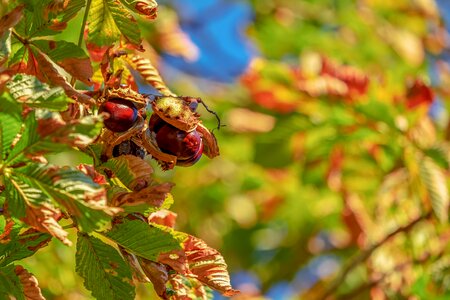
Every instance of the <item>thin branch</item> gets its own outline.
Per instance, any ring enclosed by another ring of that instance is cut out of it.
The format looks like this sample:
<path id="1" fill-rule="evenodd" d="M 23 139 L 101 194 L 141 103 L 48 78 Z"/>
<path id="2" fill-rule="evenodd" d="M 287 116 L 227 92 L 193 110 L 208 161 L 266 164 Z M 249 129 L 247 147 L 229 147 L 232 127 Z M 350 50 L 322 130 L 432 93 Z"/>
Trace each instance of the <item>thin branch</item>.
<path id="1" fill-rule="evenodd" d="M 356 256 L 352 259 L 349 262 L 342 270 L 338 276 L 331 284 L 325 292 L 317 299 L 325 300 L 329 296 L 334 293 L 341 284 L 345 281 L 348 274 L 361 263 L 367 260 L 371 256 L 373 252 L 392 238 L 401 233 L 405 233 L 410 231 L 415 225 L 431 216 L 431 212 L 416 218 L 406 225 L 398 228 L 392 232 L 387 235 L 382 239 L 368 248 L 361 252 Z"/>
<path id="2" fill-rule="evenodd" d="M 87 2 L 81 28 L 78 41 L 78 47 L 81 47 L 83 41 L 84 33 L 86 25 L 89 12 L 92 0 L 87 0 Z M 72 77 L 71 82 L 70 81 L 71 86 L 74 86 L 76 79 L 75 77 Z"/>

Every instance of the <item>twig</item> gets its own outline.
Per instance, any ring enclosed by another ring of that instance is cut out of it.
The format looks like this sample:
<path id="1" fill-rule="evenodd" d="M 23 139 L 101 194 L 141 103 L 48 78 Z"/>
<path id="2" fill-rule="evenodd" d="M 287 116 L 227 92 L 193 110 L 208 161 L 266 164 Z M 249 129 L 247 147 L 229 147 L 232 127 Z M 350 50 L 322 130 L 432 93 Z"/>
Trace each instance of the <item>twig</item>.
<path id="1" fill-rule="evenodd" d="M 401 233 L 409 232 L 415 225 L 431 216 L 431 212 L 420 216 L 415 219 L 408 224 L 404 226 L 398 228 L 389 234 L 379 241 L 360 253 L 352 259 L 350 261 L 342 270 L 338 276 L 325 291 L 324 294 L 317 298 L 318 299 L 324 300 L 334 292 L 345 280 L 348 274 L 356 267 L 361 263 L 365 261 L 370 257 L 373 252 L 392 238 L 398 234 Z"/>

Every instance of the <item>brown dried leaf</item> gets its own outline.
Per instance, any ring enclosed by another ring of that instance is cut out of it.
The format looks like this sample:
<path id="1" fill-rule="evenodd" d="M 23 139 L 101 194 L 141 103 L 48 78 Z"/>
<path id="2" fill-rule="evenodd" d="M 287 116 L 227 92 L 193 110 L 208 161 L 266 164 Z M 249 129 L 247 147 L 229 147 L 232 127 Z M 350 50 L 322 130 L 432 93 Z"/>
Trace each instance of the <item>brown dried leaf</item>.
<path id="1" fill-rule="evenodd" d="M 133 279 L 136 281 L 144 283 L 150 282 L 150 280 L 144 272 L 140 264 L 136 255 L 125 250 L 123 247 L 119 246 L 119 250 L 122 255 L 126 260 L 131 268 L 131 269 L 133 273 Z"/>
<path id="2" fill-rule="evenodd" d="M 177 216 L 177 214 L 168 210 L 163 209 L 158 211 L 157 211 L 150 214 L 148 218 L 148 222 L 150 223 L 154 223 L 172 228 L 174 228 Z"/>
<path id="3" fill-rule="evenodd" d="M 12 27 L 13 27 L 20 21 L 25 6 L 24 5 L 20 5 L 15 8 L 9 13 L 3 16 L 0 20 L 0 37 L 8 30 Z"/>
<path id="4" fill-rule="evenodd" d="M 198 280 L 210 287 L 220 292 L 225 296 L 232 296 L 238 294 L 240 291 L 232 289 L 230 282 L 230 278 L 227 270 L 227 266 L 221 254 L 216 250 L 210 247 L 202 240 L 192 236 L 189 236 L 184 245 L 185 252 L 188 260 L 190 272 L 198 276 Z"/>
<path id="5" fill-rule="evenodd" d="M 193 276 L 193 274 L 189 269 L 188 261 L 185 252 L 182 250 L 176 250 L 168 252 L 165 253 L 161 253 L 158 257 L 158 262 L 163 263 L 169 266 L 180 274 L 185 275 L 183 276 L 189 275 Z"/>
<path id="6" fill-rule="evenodd" d="M 116 206 L 133 206 L 143 204 L 147 204 L 154 207 L 160 207 L 164 202 L 168 194 L 174 185 L 173 183 L 163 183 L 155 185 L 148 186 L 136 192 L 124 193 L 118 195 L 112 199 L 112 203 Z"/>
<path id="7" fill-rule="evenodd" d="M 0 243 L 6 243 L 10 242 L 11 238 L 10 236 L 9 236 L 13 228 L 14 224 L 15 223 L 11 220 L 9 220 L 5 226 L 4 230 L 2 234 L 0 234 Z"/>
<path id="8" fill-rule="evenodd" d="M 35 76 L 42 82 L 47 83 L 53 85 L 62 87 L 67 95 L 73 99 L 85 104 L 93 104 L 95 103 L 94 99 L 87 95 L 79 92 L 72 87 L 66 79 L 62 76 L 51 62 L 37 49 L 31 49 L 31 47 L 27 46 L 28 52 L 28 63 L 21 62 L 11 67 L 15 72 L 19 73 L 23 73 Z"/>
<path id="9" fill-rule="evenodd" d="M 18 277 L 23 288 L 23 292 L 26 300 L 45 300 L 38 285 L 38 282 L 34 275 L 30 273 L 25 269 L 21 266 L 19 265 L 15 267 L 15 272 Z"/>
<path id="10" fill-rule="evenodd" d="M 166 284 L 169 278 L 169 270 L 168 266 L 164 265 L 165 264 L 155 262 L 139 257 L 138 259 L 143 270 L 145 274 L 150 280 L 152 283 L 154 288 L 158 295 L 164 299 L 166 299 Z"/>
<path id="11" fill-rule="evenodd" d="M 77 79 L 88 85 L 92 85 L 91 77 L 93 76 L 93 71 L 90 60 L 89 58 L 67 58 L 58 62 L 58 66 L 59 65 L 66 70 L 66 71 Z"/>
<path id="12" fill-rule="evenodd" d="M 71 246 L 72 242 L 67 238 L 68 234 L 61 226 L 58 222 L 62 215 L 60 210 L 51 206 L 50 204 L 45 203 L 39 207 L 35 207 L 27 206 L 26 211 L 26 216 L 23 221 L 36 229 L 42 232 L 47 232 L 61 241 L 66 245 Z"/>

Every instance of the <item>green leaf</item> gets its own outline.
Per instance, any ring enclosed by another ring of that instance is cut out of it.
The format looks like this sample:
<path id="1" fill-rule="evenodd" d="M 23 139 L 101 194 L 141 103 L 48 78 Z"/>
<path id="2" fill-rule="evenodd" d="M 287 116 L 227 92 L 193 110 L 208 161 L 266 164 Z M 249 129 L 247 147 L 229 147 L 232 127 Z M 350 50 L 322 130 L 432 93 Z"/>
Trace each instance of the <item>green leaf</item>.
<path id="1" fill-rule="evenodd" d="M 0 266 L 5 266 L 15 261 L 28 257 L 32 255 L 38 250 L 48 244 L 52 237 L 50 234 L 39 232 L 33 229 L 30 229 L 19 235 L 20 230 L 22 229 L 21 225 L 15 224 L 9 235 L 7 237 L 9 241 L 2 240 L 0 244 Z"/>
<path id="2" fill-rule="evenodd" d="M 0 112 L 0 150 L 1 160 L 5 159 L 6 155 L 11 149 L 12 143 L 21 130 L 22 122 L 12 115 Z"/>
<path id="3" fill-rule="evenodd" d="M 124 219 L 122 223 L 115 224 L 112 229 L 104 234 L 104 235 L 124 248 L 128 251 L 144 258 L 154 261 L 156 261 L 159 255 L 164 252 L 182 249 L 181 243 L 187 238 L 186 234 L 178 232 L 162 226 L 150 225 L 139 220 L 128 220 Z"/>
<path id="4" fill-rule="evenodd" d="M 443 143 L 439 145 L 435 145 L 435 146 L 424 150 L 424 154 L 431 158 L 436 164 L 442 168 L 446 169 L 450 169 L 450 147 L 446 144 Z"/>
<path id="5" fill-rule="evenodd" d="M 58 203 L 65 208 L 68 213 L 75 219 L 81 230 L 86 231 L 98 230 L 109 224 L 112 216 L 120 210 L 106 206 L 106 199 L 105 192 L 101 186 L 93 182 L 91 178 L 78 170 L 67 167 L 61 168 L 53 167 L 45 165 L 29 164 L 27 166 L 13 169 L 12 174 L 8 177 L 7 184 L 7 190 L 9 193 L 11 203 L 18 207 L 20 203 L 32 204 L 46 201 L 50 201 Z"/>
<path id="6" fill-rule="evenodd" d="M 132 284 L 132 276 L 131 271 L 126 263 L 117 251 L 111 246 L 92 236 L 85 234 L 79 233 L 77 241 L 76 264 L 76 270 L 79 275 L 84 278 L 84 284 L 87 289 L 91 291 L 93 296 L 98 299 L 115 299 L 119 300 L 134 299 L 135 295 L 135 290 Z"/>
<path id="7" fill-rule="evenodd" d="M 420 175 L 421 179 L 425 186 L 430 200 L 433 211 L 437 218 L 442 222 L 447 222 L 448 216 L 448 211 L 450 202 L 445 174 L 442 171 L 430 158 L 424 157 L 420 162 L 419 169 L 420 167 Z"/>
<path id="8" fill-rule="evenodd" d="M 67 110 L 69 102 L 74 102 L 69 98 L 68 98 L 61 87 L 50 88 L 47 84 L 40 82 L 36 77 L 23 74 L 16 74 L 7 85 L 13 98 L 19 102 L 24 103 L 33 108 L 41 108 L 56 111 L 62 111 Z"/>
<path id="9" fill-rule="evenodd" d="M 111 158 L 105 163 L 100 166 L 100 169 L 107 169 L 112 173 L 114 177 L 118 179 L 127 187 L 131 189 L 133 188 L 133 182 L 140 178 L 145 178 L 148 183 L 151 179 L 150 175 L 153 173 L 153 169 L 151 167 L 147 162 L 140 158 L 132 155 L 123 155 L 116 158 Z"/>
<path id="10" fill-rule="evenodd" d="M 21 300 L 25 300 L 25 296 L 23 290 L 23 288 L 18 277 L 15 272 L 15 268 L 14 264 L 9 266 L 3 267 L 0 268 L 0 299 L 12 299 L 9 297 L 14 297 L 14 299 Z"/>
<path id="11" fill-rule="evenodd" d="M 93 0 L 89 12 L 88 20 L 89 36 L 89 42 L 99 45 L 110 45 L 119 41 L 122 36 L 129 42 L 135 45 L 140 45 L 140 32 L 135 20 L 131 14 L 120 2 L 112 0 Z"/>
<path id="12" fill-rule="evenodd" d="M 100 116 L 87 116 L 80 119 L 75 119 L 65 123 L 61 120 L 59 120 L 60 116 L 55 114 L 50 114 L 48 118 L 44 118 L 40 119 L 40 132 L 38 132 L 38 123 L 35 117 L 35 113 L 31 112 L 25 121 L 25 129 L 16 145 L 5 160 L 8 165 L 12 165 L 21 162 L 27 161 L 26 156 L 41 155 L 47 153 L 56 153 L 65 150 L 70 146 L 84 147 L 92 143 L 100 131 L 103 126 Z"/>

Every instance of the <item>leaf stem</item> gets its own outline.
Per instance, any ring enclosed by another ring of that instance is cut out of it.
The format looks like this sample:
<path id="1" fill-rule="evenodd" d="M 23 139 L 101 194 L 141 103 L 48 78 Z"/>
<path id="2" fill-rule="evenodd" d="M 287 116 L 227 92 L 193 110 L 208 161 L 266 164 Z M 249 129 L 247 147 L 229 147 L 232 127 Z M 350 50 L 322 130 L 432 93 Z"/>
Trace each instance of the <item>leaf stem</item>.
<path id="1" fill-rule="evenodd" d="M 86 6 L 84 14 L 80 32 L 78 40 L 78 47 L 81 47 L 83 41 L 84 33 L 86 25 L 89 12 L 92 1 L 93 0 L 87 0 Z M 73 87 L 77 79 L 74 77 L 72 77 L 72 78 L 70 83 Z"/>

